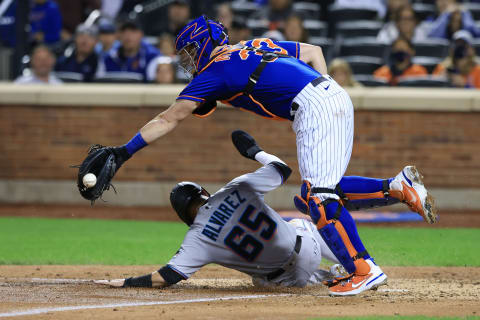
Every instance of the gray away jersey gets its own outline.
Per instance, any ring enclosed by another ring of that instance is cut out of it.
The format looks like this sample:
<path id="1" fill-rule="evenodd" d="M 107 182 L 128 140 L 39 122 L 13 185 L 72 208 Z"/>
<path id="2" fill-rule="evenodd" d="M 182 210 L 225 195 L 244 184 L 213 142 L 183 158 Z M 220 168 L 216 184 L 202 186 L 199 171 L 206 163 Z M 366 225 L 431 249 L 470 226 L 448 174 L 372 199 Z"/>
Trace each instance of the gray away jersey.
<path id="1" fill-rule="evenodd" d="M 178 252 L 167 265 L 179 274 L 183 279 L 187 279 L 203 266 L 210 263 L 214 263 L 252 275 L 260 276 L 265 275 L 283 266 L 293 253 L 297 233 L 294 226 L 286 222 L 271 208 L 264 201 L 264 194 L 276 188 L 282 184 L 282 176 L 273 162 L 260 168 L 254 172 L 237 177 L 209 198 L 208 203 L 201 207 Z"/>

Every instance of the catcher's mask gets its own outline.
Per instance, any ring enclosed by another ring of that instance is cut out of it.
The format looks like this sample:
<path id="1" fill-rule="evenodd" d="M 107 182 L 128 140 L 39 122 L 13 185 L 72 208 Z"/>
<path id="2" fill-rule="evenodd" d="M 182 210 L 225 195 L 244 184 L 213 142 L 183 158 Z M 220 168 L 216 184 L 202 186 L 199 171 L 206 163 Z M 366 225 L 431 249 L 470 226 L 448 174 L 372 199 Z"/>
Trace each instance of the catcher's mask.
<path id="1" fill-rule="evenodd" d="M 206 16 L 202 16 L 187 24 L 179 33 L 177 36 L 175 45 L 177 53 L 180 58 L 179 64 L 186 72 L 188 76 L 193 76 L 204 68 L 210 60 L 211 53 L 216 47 L 229 43 L 228 38 L 227 29 L 219 22 L 208 19 Z"/>
<path id="2" fill-rule="evenodd" d="M 188 226 L 192 225 L 195 217 L 191 215 L 190 210 L 190 205 L 203 196 L 210 197 L 210 195 L 204 188 L 197 184 L 192 182 L 185 182 L 178 183 L 172 190 L 170 196 L 170 201 L 172 206 L 182 221 L 185 222 Z"/>

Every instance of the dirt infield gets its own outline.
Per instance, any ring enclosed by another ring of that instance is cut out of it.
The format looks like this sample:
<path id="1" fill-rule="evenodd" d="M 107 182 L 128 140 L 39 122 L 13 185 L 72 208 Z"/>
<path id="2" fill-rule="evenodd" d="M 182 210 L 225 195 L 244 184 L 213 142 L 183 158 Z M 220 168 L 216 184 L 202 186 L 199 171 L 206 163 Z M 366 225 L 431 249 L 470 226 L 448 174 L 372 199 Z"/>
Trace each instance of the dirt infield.
<path id="1" fill-rule="evenodd" d="M 389 276 L 388 285 L 354 298 L 330 298 L 325 286 L 314 286 L 301 289 L 261 289 L 253 287 L 249 278 L 244 274 L 213 265 L 209 265 L 196 274 L 192 279 L 168 289 L 116 289 L 101 287 L 91 283 L 91 279 L 120 278 L 147 273 L 155 270 L 159 266 L 0 266 L 0 318 L 39 319 L 200 319 L 303 319 L 325 316 L 398 315 L 454 316 L 470 316 L 480 315 L 480 267 L 385 267 L 384 271 Z M 168 208 L 146 208 L 94 206 L 0 205 L 0 216 L 124 219 L 177 221 L 177 216 Z M 384 226 L 427 227 L 480 227 L 480 214 L 476 212 L 441 212 L 440 222 L 432 226 L 420 222 L 389 224 L 380 224 Z"/>
<path id="2" fill-rule="evenodd" d="M 0 266 L 0 318 L 18 315 L 14 318 L 27 319 L 211 319 L 301 319 L 320 316 L 403 315 L 451 316 L 480 315 L 480 281 L 480 268 L 387 267 L 383 269 L 389 276 L 389 284 L 376 291 L 369 291 L 360 296 L 351 298 L 328 298 L 326 287 L 314 286 L 301 289 L 260 289 L 253 287 L 248 277 L 240 273 L 217 266 L 210 265 L 198 272 L 192 279 L 169 289 L 120 289 L 106 288 L 84 281 L 90 279 L 124 277 L 134 274 L 142 274 L 154 270 L 154 266 L 121 267 L 117 266 Z"/>

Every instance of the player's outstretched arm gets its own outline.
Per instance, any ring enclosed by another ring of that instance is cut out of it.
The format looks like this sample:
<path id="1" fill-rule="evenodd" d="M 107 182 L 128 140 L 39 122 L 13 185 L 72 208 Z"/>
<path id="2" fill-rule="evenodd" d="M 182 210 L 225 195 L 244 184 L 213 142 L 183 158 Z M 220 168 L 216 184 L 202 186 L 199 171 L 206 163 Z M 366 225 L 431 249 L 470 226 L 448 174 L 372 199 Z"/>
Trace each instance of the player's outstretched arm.
<path id="1" fill-rule="evenodd" d="M 300 55 L 299 59 L 308 64 L 311 64 L 313 68 L 317 71 L 322 74 L 327 74 L 328 70 L 326 62 L 321 47 L 309 44 L 304 43 L 300 43 Z"/>
<path id="2" fill-rule="evenodd" d="M 188 100 L 178 100 L 171 105 L 168 109 L 158 115 L 150 121 L 143 127 L 140 130 L 128 143 L 123 146 L 115 148 L 124 152 L 120 153 L 125 155 L 122 163 L 130 158 L 135 153 L 144 147 L 170 132 L 177 126 L 180 121 L 184 119 L 194 111 L 200 103 Z"/>
<path id="3" fill-rule="evenodd" d="M 147 144 L 151 143 L 173 130 L 181 120 L 185 119 L 187 116 L 191 115 L 194 110 L 198 107 L 199 103 L 189 100 L 178 100 L 173 104 L 166 110 L 158 115 L 150 121 L 142 128 L 141 127 L 140 133 L 144 140 Z"/>
<path id="4" fill-rule="evenodd" d="M 162 276 L 160 275 L 158 271 L 156 271 L 150 274 L 138 277 L 133 277 L 125 279 L 100 280 L 94 280 L 94 283 L 107 286 L 114 287 L 148 287 L 163 288 L 169 286 L 170 284 L 166 282 Z"/>

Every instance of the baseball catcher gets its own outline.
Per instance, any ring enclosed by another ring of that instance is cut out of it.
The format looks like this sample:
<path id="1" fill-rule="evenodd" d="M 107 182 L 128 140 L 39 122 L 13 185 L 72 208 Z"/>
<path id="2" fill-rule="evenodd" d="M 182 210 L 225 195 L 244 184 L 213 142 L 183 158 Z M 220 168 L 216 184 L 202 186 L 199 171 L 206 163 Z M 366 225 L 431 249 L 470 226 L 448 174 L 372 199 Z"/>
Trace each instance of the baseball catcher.
<path id="1" fill-rule="evenodd" d="M 303 182 L 301 193 L 294 198 L 297 208 L 311 216 L 321 237 L 350 276 L 331 283 L 330 291 L 340 295 L 353 295 L 368 289 L 379 282 L 369 280 L 374 273 L 382 280 L 377 268 L 359 237 L 354 221 L 348 210 L 394 203 L 402 201 L 430 223 L 434 223 L 437 217 L 433 199 L 424 187 L 420 174 L 414 166 L 406 166 L 396 177 L 389 179 L 376 179 L 360 177 L 343 177 L 350 159 L 353 145 L 354 111 L 352 102 L 347 92 L 328 75 L 325 61 L 320 47 L 302 43 L 283 41 L 276 41 L 266 38 L 255 39 L 230 45 L 227 32 L 221 24 L 202 16 L 188 23 L 179 33 L 176 39 L 176 47 L 182 67 L 194 77 L 171 106 L 144 126 L 122 149 L 131 155 L 173 130 L 177 124 L 191 114 L 204 118 L 214 112 L 218 100 L 237 108 L 255 113 L 267 119 L 290 121 L 295 132 L 299 167 Z"/>

